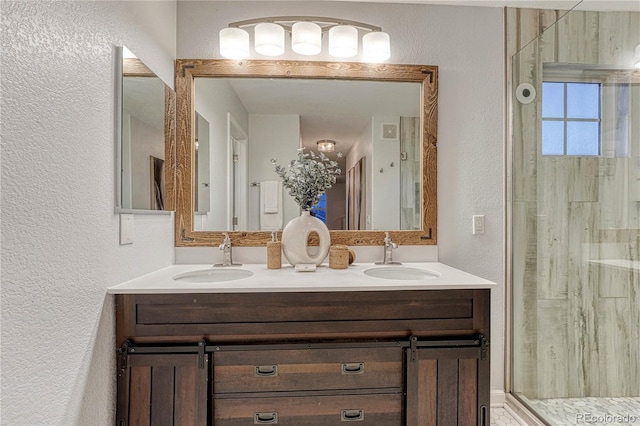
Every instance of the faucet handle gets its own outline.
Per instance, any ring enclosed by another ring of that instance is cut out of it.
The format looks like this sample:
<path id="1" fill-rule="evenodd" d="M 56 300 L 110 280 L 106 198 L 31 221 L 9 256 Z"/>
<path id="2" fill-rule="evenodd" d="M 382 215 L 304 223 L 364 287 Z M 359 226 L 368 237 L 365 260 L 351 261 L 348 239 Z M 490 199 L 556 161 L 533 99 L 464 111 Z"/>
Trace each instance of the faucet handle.
<path id="1" fill-rule="evenodd" d="M 379 262 L 375 262 L 375 264 L 389 265 L 392 264 L 402 264 L 399 262 L 394 262 L 392 259 L 392 250 L 398 248 L 398 244 L 393 242 L 388 231 L 385 231 L 385 237 L 383 242 L 384 256 L 383 261 Z"/>
<path id="2" fill-rule="evenodd" d="M 212 266 L 240 266 L 240 264 L 233 263 L 232 256 L 232 244 L 231 239 L 228 232 L 223 232 L 224 238 L 223 243 L 219 245 L 218 249 L 224 251 L 223 259 L 223 263 L 219 264 L 215 264 Z"/>
<path id="3" fill-rule="evenodd" d="M 226 232 L 223 233 L 224 238 L 223 242 L 217 247 L 221 250 L 223 250 L 231 246 L 231 240 L 229 234 Z"/>
<path id="4" fill-rule="evenodd" d="M 394 249 L 397 248 L 398 248 L 398 244 L 392 241 L 388 231 L 385 231 L 385 237 L 384 242 L 385 246 L 388 246 Z"/>

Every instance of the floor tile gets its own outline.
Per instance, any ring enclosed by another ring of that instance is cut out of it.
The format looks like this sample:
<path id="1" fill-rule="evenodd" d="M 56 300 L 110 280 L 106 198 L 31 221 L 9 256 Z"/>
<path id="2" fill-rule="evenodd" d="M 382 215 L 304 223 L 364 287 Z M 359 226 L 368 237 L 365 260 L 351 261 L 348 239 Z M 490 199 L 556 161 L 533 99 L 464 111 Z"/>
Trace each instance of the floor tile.
<path id="1" fill-rule="evenodd" d="M 584 398 L 562 398 L 531 400 L 526 401 L 536 412 L 542 416 L 553 426 L 571 426 L 575 425 L 604 426 L 614 425 L 619 426 L 640 426 L 640 397 L 588 397 Z"/>

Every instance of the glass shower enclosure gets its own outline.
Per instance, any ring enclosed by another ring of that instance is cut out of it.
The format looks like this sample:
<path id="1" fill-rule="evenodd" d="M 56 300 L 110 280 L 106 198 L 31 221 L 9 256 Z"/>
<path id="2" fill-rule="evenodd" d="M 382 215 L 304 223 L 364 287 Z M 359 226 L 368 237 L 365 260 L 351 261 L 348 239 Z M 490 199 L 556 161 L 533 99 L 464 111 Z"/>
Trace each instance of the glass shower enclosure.
<path id="1" fill-rule="evenodd" d="M 593 12 L 574 9 L 559 18 L 512 57 L 511 236 L 512 313 L 511 378 L 512 393 L 549 425 L 605 424 L 640 425 L 640 69 L 634 67 L 636 46 L 640 46 L 640 12 Z"/>

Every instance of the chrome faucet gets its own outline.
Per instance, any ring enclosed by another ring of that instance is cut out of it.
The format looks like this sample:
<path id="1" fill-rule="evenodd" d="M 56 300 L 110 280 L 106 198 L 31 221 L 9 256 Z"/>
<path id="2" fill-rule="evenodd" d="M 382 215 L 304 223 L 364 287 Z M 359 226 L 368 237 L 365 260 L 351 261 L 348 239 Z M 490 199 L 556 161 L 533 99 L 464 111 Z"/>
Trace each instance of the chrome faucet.
<path id="1" fill-rule="evenodd" d="M 214 266 L 240 266 L 240 264 L 234 264 L 232 258 L 232 246 L 231 239 L 228 233 L 224 231 L 224 239 L 222 244 L 220 244 L 218 248 L 223 251 L 223 263 L 219 264 L 215 264 Z"/>
<path id="2" fill-rule="evenodd" d="M 390 237 L 389 232 L 385 232 L 384 245 L 383 247 L 384 251 L 384 257 L 382 262 L 376 262 L 376 264 L 385 264 L 383 265 L 392 264 L 402 264 L 399 262 L 394 262 L 392 258 L 392 249 L 398 248 L 398 244 L 394 243 Z"/>

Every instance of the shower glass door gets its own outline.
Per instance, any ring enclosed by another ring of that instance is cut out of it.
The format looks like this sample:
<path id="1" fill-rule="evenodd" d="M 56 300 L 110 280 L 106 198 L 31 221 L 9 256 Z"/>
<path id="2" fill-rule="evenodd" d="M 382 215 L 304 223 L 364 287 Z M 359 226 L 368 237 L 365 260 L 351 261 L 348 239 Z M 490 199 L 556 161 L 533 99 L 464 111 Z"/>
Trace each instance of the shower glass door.
<path id="1" fill-rule="evenodd" d="M 591 12 L 572 10 L 512 57 L 513 105 L 512 132 L 512 330 L 511 373 L 512 393 L 550 425 L 605 424 L 640 425 L 640 69 L 633 67 L 634 50 L 640 43 L 640 12 Z"/>

